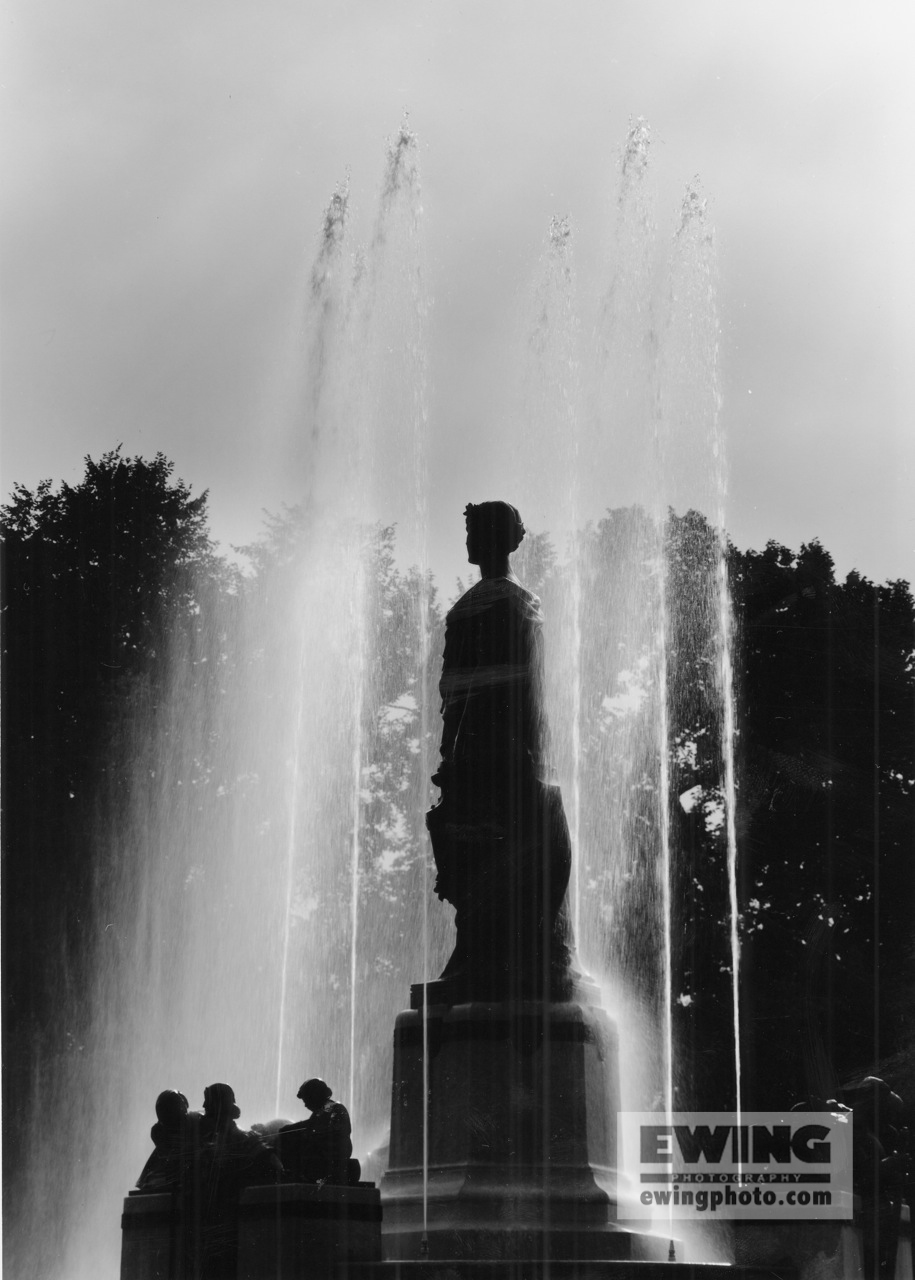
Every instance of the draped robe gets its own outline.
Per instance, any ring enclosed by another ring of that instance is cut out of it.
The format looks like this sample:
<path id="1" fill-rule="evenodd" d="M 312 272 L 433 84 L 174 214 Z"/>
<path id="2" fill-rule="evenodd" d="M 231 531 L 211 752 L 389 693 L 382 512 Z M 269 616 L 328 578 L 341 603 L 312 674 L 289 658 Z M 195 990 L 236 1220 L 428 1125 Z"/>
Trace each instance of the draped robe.
<path id="1" fill-rule="evenodd" d="M 435 891 L 456 908 L 457 943 L 441 979 L 453 987 L 455 999 L 566 998 L 570 981 L 569 930 L 563 904 L 570 873 L 571 847 L 559 789 L 549 780 L 542 692 L 542 616 L 539 600 L 512 577 L 482 579 L 448 612 L 441 684 L 443 727 L 440 769 L 433 779 L 442 789 L 441 802 L 426 815 L 438 874 Z"/>

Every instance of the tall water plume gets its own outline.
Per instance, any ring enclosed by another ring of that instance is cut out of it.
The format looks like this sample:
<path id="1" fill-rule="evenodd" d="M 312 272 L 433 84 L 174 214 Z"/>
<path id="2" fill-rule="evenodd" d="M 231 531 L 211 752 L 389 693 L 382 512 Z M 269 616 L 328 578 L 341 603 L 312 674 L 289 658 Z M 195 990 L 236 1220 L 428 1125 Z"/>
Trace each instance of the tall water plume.
<path id="1" fill-rule="evenodd" d="M 321 1054 L 366 1132 L 381 1133 L 389 1103 L 389 1029 L 403 998 L 403 986 L 423 963 L 416 941 L 423 931 L 425 848 L 420 834 L 428 790 L 428 674 L 430 587 L 424 565 L 426 392 L 425 349 L 426 304 L 421 242 L 421 206 L 415 139 L 404 126 L 389 148 L 379 207 L 368 246 L 358 254 L 338 341 L 327 359 L 332 397 L 317 408 L 317 457 L 312 469 L 327 487 L 307 513 L 308 538 L 322 540 L 309 557 L 327 577 L 328 597 L 307 602 L 325 638 L 313 637 L 305 650 L 330 652 L 335 675 L 305 670 L 302 684 L 322 683 L 328 691 L 328 706 L 316 720 L 301 769 L 310 789 L 315 766 L 338 783 L 294 860 L 298 924 L 291 932 L 289 962 L 302 1014 L 290 1017 L 282 1061 L 288 1099 L 301 1072 Z M 337 721 L 348 725 L 345 760 L 327 759 L 323 746 Z M 341 622 L 339 638 L 329 645 L 326 630 L 335 617 Z M 335 843 L 326 839 L 345 815 L 346 831 Z M 328 430 L 328 463 L 320 457 L 322 430 Z M 337 886 L 319 880 L 325 859 Z M 396 523 L 399 561 L 391 554 Z"/>
<path id="2" fill-rule="evenodd" d="M 731 975 L 731 1000 L 737 999 L 732 680 L 724 537 L 725 469 L 720 425 L 714 244 L 704 201 L 690 186 L 663 273 L 659 274 L 648 126 L 636 120 L 621 151 L 606 282 L 596 298 L 591 343 L 583 343 L 573 261 L 574 236 L 568 219 L 554 221 L 529 306 L 528 354 L 510 450 L 523 458 L 512 494 L 535 533 L 516 557 L 520 576 L 544 598 L 554 753 L 576 842 L 573 911 L 581 963 L 606 984 L 607 1000 L 622 1026 L 624 1106 L 688 1107 L 694 1099 L 687 1079 L 676 1075 L 675 1029 L 694 1003 L 718 997 L 694 986 L 701 981 L 681 942 L 686 921 L 695 946 L 692 906 L 698 893 L 725 900 L 718 934 L 709 947 Z M 685 853 L 681 818 L 696 801 L 710 834 L 721 824 L 727 857 L 696 868 Z M 610 493 L 625 495 L 626 505 L 607 510 Z"/>
<path id="3" fill-rule="evenodd" d="M 638 1093 L 623 1098 L 626 1106 L 652 1105 L 665 1095 L 670 1054 L 665 1007 L 670 991 L 669 965 L 665 965 L 665 874 L 659 848 L 664 810 L 658 773 L 665 664 L 660 616 L 663 593 L 662 480 L 654 464 L 656 338 L 653 301 L 654 220 L 648 175 L 649 129 L 640 119 L 632 124 L 618 164 L 619 186 L 612 215 L 608 272 L 595 300 L 592 318 L 583 326 L 572 261 L 574 240 L 568 219 L 554 221 L 530 304 L 529 338 L 514 453 L 521 458 L 514 500 L 540 537 L 526 542 L 517 558 L 522 579 L 543 596 L 547 625 L 547 670 L 554 752 L 575 844 L 572 907 L 581 964 L 607 985 L 613 1011 L 624 1023 L 625 1081 L 638 1081 Z M 627 509 L 606 511 L 612 494 L 626 495 Z"/>
<path id="4" fill-rule="evenodd" d="M 717 835 L 724 852 L 719 865 L 689 869 L 683 860 L 676 873 L 677 887 L 674 926 L 685 924 L 688 904 L 701 876 L 725 884 L 721 939 L 712 944 L 720 949 L 720 971 L 729 975 L 734 1063 L 734 1106 L 740 1107 L 739 958 L 736 856 L 734 749 L 735 737 L 731 609 L 727 576 L 726 502 L 727 471 L 720 417 L 719 333 L 716 248 L 706 202 L 696 181 L 686 190 L 670 259 L 668 333 L 661 356 L 660 397 L 665 471 L 671 476 L 671 491 L 686 517 L 668 522 L 669 598 L 671 615 L 671 714 L 677 735 L 673 747 L 674 785 L 683 810 L 699 802 L 706 831 Z M 705 755 L 710 777 L 698 790 L 685 785 Z M 690 969 L 685 956 L 681 968 Z"/>

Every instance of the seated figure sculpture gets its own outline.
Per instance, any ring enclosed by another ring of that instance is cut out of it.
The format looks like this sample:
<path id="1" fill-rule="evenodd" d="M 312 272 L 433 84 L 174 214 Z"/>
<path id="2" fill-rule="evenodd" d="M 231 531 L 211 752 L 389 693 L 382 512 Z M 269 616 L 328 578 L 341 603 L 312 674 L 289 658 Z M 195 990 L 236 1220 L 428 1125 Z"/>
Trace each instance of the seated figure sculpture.
<path id="1" fill-rule="evenodd" d="M 437 986 L 447 1000 L 570 999 L 572 986 L 569 921 L 563 905 L 571 869 L 571 845 L 559 789 L 551 780 L 547 758 L 542 687 L 542 617 L 539 599 L 523 587 L 510 568 L 508 556 L 520 545 L 525 530 L 516 508 L 495 500 L 465 508 L 468 561 L 481 567 L 481 580 L 460 598 L 447 615 L 441 684 L 443 726 L 440 767 L 432 779 L 441 789 L 441 802 L 426 815 L 437 870 L 436 893 L 456 908 L 457 943 Z"/>
<path id="2" fill-rule="evenodd" d="M 332 1100 L 332 1090 L 322 1079 L 312 1078 L 302 1083 L 297 1094 L 311 1114 L 307 1120 L 284 1126 L 277 1135 L 276 1148 L 287 1178 L 292 1181 L 312 1183 L 325 1182 L 342 1186 L 352 1182 L 352 1152 L 350 1116 L 342 1104 Z"/>
<path id="3" fill-rule="evenodd" d="M 201 1230 L 192 1240 L 202 1280 L 235 1280 L 237 1269 L 238 1235 L 238 1203 L 244 1187 L 278 1181 L 282 1174 L 282 1167 L 276 1155 L 253 1133 L 240 1129 L 236 1123 L 240 1113 L 232 1088 L 226 1083 L 215 1083 L 205 1088 L 203 1114 L 200 1125 L 201 1151 L 190 1207 L 197 1207 Z"/>
<path id="4" fill-rule="evenodd" d="M 240 1115 L 232 1087 L 223 1083 L 216 1083 L 206 1087 L 201 1125 L 201 1139 L 213 1169 L 213 1175 L 239 1186 L 271 1181 L 283 1171 L 276 1156 L 255 1133 L 240 1129 L 236 1123 Z"/>
<path id="5" fill-rule="evenodd" d="M 137 1182 L 138 1190 L 149 1192 L 178 1189 L 183 1185 L 195 1153 L 199 1147 L 201 1114 L 189 1111 L 187 1098 L 177 1090 L 167 1089 L 160 1093 L 155 1104 L 157 1120 L 150 1133 L 154 1148 Z"/>

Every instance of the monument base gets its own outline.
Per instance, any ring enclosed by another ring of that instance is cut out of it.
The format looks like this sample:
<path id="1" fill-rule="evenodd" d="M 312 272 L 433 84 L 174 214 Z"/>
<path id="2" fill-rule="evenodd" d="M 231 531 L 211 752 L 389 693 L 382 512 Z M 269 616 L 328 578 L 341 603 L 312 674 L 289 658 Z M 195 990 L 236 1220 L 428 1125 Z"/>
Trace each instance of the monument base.
<path id="1" fill-rule="evenodd" d="M 122 1230 L 121 1280 L 244 1280 L 280 1280 L 283 1276 L 302 1280 L 327 1280 L 335 1275 L 345 1275 L 350 1266 L 381 1261 L 381 1210 L 379 1192 L 371 1182 L 351 1187 L 280 1183 L 243 1189 L 232 1224 L 232 1240 L 211 1239 L 205 1222 L 195 1234 L 182 1214 L 180 1202 L 173 1193 L 131 1193 L 124 1202 Z"/>
<path id="2" fill-rule="evenodd" d="M 616 1124 L 619 1101 L 616 1030 L 599 1007 L 575 1002 L 523 1002 L 439 1004 L 400 1014 L 395 1024 L 391 1146 L 388 1171 L 382 1181 L 384 1258 L 418 1259 L 422 1245 L 430 1259 L 607 1259 L 632 1257 L 633 1234 L 617 1226 Z M 424 1044 L 427 1050 L 428 1094 L 424 1115 Z M 414 1002 L 422 1004 L 422 988 L 414 990 Z"/>
<path id="3" fill-rule="evenodd" d="M 169 1192 L 151 1194 L 131 1191 L 123 1202 L 120 1280 L 170 1280 L 175 1273 L 180 1246 L 177 1236 L 174 1196 Z"/>
<path id="4" fill-rule="evenodd" d="M 279 1277 L 326 1279 L 336 1273 L 342 1275 L 351 1264 L 381 1260 L 381 1210 L 379 1192 L 372 1183 L 351 1187 L 303 1184 L 282 1184 L 247 1188 L 241 1195 L 238 1222 L 238 1280 L 275 1280 Z"/>

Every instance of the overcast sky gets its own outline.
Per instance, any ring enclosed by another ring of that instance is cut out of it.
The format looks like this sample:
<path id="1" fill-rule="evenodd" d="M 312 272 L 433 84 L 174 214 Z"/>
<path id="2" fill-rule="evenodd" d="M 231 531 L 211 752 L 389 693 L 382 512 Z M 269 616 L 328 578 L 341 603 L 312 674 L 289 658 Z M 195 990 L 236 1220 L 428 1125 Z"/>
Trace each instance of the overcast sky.
<path id="1" fill-rule="evenodd" d="M 431 295 L 431 486 L 436 507 L 453 501 L 458 539 L 463 502 L 486 496 L 474 482 L 472 448 L 461 465 L 441 442 L 484 425 L 505 334 L 537 264 L 552 213 L 572 216 L 578 275 L 587 278 L 606 249 L 618 153 L 633 115 L 651 121 L 659 226 L 672 225 L 684 185 L 697 173 L 708 196 L 720 256 L 723 410 L 731 472 L 727 525 L 738 546 L 822 539 L 843 573 L 854 567 L 879 580 L 913 574 L 915 447 L 913 424 L 912 79 L 909 3 L 829 1 L 523 0 L 294 0 L 7 0 L 3 21 L 6 132 L 3 309 L 3 484 L 79 478 L 85 453 L 96 455 L 122 441 L 128 453 L 165 452 L 196 491 L 209 487 L 213 532 L 226 543 L 247 541 L 259 530 L 262 510 L 296 498 L 284 463 L 283 434 L 291 430 L 282 370 L 327 199 L 348 170 L 357 231 L 370 228 L 386 144 L 406 109 L 419 140 Z"/>

